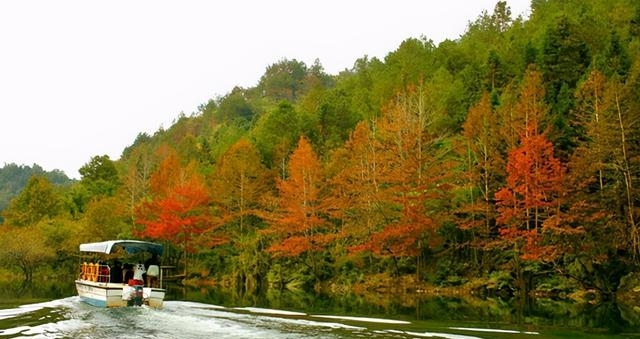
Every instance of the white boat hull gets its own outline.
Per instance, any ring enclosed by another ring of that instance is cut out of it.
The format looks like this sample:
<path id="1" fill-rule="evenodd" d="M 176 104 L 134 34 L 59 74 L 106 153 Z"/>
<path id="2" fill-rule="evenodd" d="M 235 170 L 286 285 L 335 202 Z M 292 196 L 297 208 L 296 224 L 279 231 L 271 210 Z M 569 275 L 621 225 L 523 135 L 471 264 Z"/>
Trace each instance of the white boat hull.
<path id="1" fill-rule="evenodd" d="M 119 283 L 113 283 L 97 282 L 79 279 L 75 281 L 78 294 L 84 302 L 99 307 L 109 308 L 116 307 L 125 307 L 131 305 L 134 292 L 134 287 Z M 147 305 L 153 308 L 162 308 L 166 290 L 158 288 L 143 287 L 141 300 L 142 304 Z"/>

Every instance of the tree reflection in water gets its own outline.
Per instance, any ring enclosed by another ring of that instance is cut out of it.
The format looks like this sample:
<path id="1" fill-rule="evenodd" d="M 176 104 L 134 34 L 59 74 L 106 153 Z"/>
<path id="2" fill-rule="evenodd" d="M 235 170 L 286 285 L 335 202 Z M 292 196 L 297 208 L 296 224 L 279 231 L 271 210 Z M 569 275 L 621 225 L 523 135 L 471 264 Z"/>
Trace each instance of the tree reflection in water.
<path id="1" fill-rule="evenodd" d="M 544 329 L 548 330 L 561 329 L 573 329 L 587 332 L 612 334 L 636 332 L 640 331 L 640 312 L 632 305 L 622 305 L 612 301 L 593 304 L 589 303 L 577 303 L 566 299 L 532 298 L 515 298 L 508 300 L 497 298 L 480 298 L 469 296 L 429 296 L 412 294 L 394 295 L 373 294 L 362 296 L 351 294 L 337 296 L 299 292 L 271 290 L 261 294 L 250 294 L 209 287 L 193 288 L 177 285 L 168 285 L 167 300 L 193 301 L 230 307 L 258 307 L 303 312 L 310 314 L 326 314 L 410 320 L 418 322 L 431 321 L 457 326 L 463 323 L 498 327 L 511 326 L 526 330 Z M 49 281 L 27 285 L 5 283 L 0 285 L 1 308 L 33 302 L 57 299 L 75 295 L 74 285 L 66 282 Z"/>
<path id="2" fill-rule="evenodd" d="M 182 287 L 169 290 L 170 298 L 201 302 L 231 307 L 260 307 L 305 312 L 311 314 L 329 314 L 352 315 L 414 320 L 435 321 L 447 323 L 469 322 L 489 325 L 493 324 L 512 325 L 522 328 L 548 328 L 579 329 L 587 332 L 610 333 L 634 332 L 640 330 L 640 313 L 631 307 L 620 305 L 613 301 L 594 304 L 588 303 L 579 303 L 564 299 L 536 298 L 513 298 L 509 300 L 498 298 L 479 298 L 468 296 L 379 295 L 358 296 L 352 294 L 335 296 L 286 291 L 270 291 L 259 295 L 238 293 L 216 288 L 205 288 L 195 289 Z"/>

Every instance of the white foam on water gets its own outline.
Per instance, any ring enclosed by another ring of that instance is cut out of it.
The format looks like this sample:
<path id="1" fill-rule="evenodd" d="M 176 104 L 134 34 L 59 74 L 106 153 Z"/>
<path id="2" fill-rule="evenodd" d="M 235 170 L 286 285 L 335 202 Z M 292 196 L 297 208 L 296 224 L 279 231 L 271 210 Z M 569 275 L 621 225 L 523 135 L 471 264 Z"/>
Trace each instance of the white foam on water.
<path id="1" fill-rule="evenodd" d="M 407 321 L 396 320 L 379 318 L 360 317 L 344 316 L 320 315 L 309 315 L 312 317 L 324 318 L 329 319 L 334 319 L 354 321 L 365 322 L 375 323 L 388 324 L 411 324 L 411 322 Z"/>
<path id="2" fill-rule="evenodd" d="M 305 313 L 253 307 L 226 308 L 221 306 L 193 302 L 167 301 L 161 309 L 138 307 L 107 309 L 99 308 L 85 304 L 77 296 L 48 302 L 27 305 L 7 310 L 0 310 L 0 319 L 16 317 L 32 311 L 34 316 L 28 315 L 24 323 L 10 319 L 7 323 L 14 327 L 0 331 L 0 337 L 39 338 L 72 338 L 95 339 L 127 338 L 180 339 L 216 338 L 227 339 L 256 339 L 260 338 L 295 339 L 302 337 L 312 339 L 373 337 L 378 338 L 410 338 L 482 339 L 478 336 L 426 331 L 408 331 L 393 326 L 411 324 L 407 321 L 380 318 L 327 315 L 310 315 Z M 485 332 L 538 334 L 533 332 L 465 327 L 450 327 L 449 330 Z M 364 323 L 383 324 L 368 329 Z M 363 323 L 354 325 L 351 321 Z"/>
<path id="3" fill-rule="evenodd" d="M 483 328 L 477 328 L 457 327 L 449 327 L 449 329 L 460 330 L 470 331 L 483 332 L 497 333 L 518 334 L 522 334 L 539 335 L 539 333 L 537 332 L 524 331 L 512 330 L 499 329 Z"/>
<path id="4" fill-rule="evenodd" d="M 254 313 L 269 314 L 276 315 L 299 316 L 305 316 L 308 314 L 299 312 L 288 311 L 273 309 L 264 308 L 250 307 L 237 307 L 232 309 L 236 310 L 247 311 Z"/>
<path id="5" fill-rule="evenodd" d="M 17 308 L 7 309 L 0 309 L 0 320 L 4 319 L 11 318 L 24 314 L 44 308 L 42 307 L 44 306 L 40 306 L 33 304 L 35 305 L 24 305 Z"/>
<path id="6" fill-rule="evenodd" d="M 67 337 L 77 332 L 82 329 L 92 327 L 92 325 L 77 319 L 72 319 L 70 320 L 65 320 L 52 323 L 48 323 L 31 327 L 27 327 L 18 332 L 31 338 L 60 338 Z"/>
<path id="7" fill-rule="evenodd" d="M 10 328 L 11 329 L 0 330 L 0 335 L 4 336 L 9 335 L 14 335 L 30 329 L 30 327 L 26 326 L 18 326 L 20 327 Z"/>
<path id="8" fill-rule="evenodd" d="M 296 325 L 300 327 L 315 327 L 337 329 L 362 330 L 366 330 L 366 328 L 357 326 L 353 326 L 334 322 L 325 322 L 302 319 L 275 318 L 273 317 L 258 317 L 257 319 L 265 323 L 271 324 L 276 323 L 284 325 Z"/>
<path id="9" fill-rule="evenodd" d="M 39 320 L 44 322 L 39 325 L 27 325 L 19 326 L 4 330 L 0 330 L 0 335 L 9 335 L 14 336 L 18 335 L 30 338 L 60 338 L 69 337 L 81 329 L 94 326 L 80 319 L 65 319 L 59 320 L 61 316 L 68 317 L 72 315 L 70 310 L 74 308 L 74 301 L 73 297 L 46 302 L 23 305 L 17 308 L 6 310 L 1 310 L 4 315 L 12 314 L 15 316 L 22 315 L 41 310 L 45 308 L 51 308 L 51 312 L 40 316 Z M 10 317 L 0 317 L 0 319 L 5 319 Z M 47 322 L 50 318 L 52 322 Z M 78 298 L 75 302 L 79 302 Z"/>
<path id="10" fill-rule="evenodd" d="M 207 309 L 205 304 L 198 305 L 191 303 L 187 305 L 180 302 L 169 304 L 157 316 L 162 324 L 172 324 L 174 316 L 180 316 L 178 328 L 184 326 L 184 331 L 190 335 L 194 334 L 194 328 L 202 332 L 198 334 L 218 337 L 243 338 L 263 338 L 267 337 L 280 338 L 298 338 L 301 334 L 309 338 L 308 331 L 326 333 L 333 330 L 363 331 L 367 328 L 332 322 L 317 321 L 306 319 L 297 319 L 278 317 L 284 315 L 306 316 L 306 313 L 283 311 L 279 310 L 247 307 L 243 308 L 223 308 Z M 235 313 L 238 311 L 249 311 L 253 313 Z M 167 330 L 171 330 L 176 326 L 171 326 Z"/>
<path id="11" fill-rule="evenodd" d="M 223 338 L 296 338 L 303 336 L 309 338 L 315 338 L 308 332 L 326 334 L 335 329 L 342 329 L 352 331 L 366 330 L 360 327 L 350 326 L 332 322 L 322 322 L 305 319 L 277 318 L 267 313 L 234 313 L 237 309 L 206 309 L 199 307 L 189 309 L 178 303 L 173 303 L 166 308 L 155 313 L 143 314 L 150 319 L 144 323 L 156 322 L 158 324 L 153 326 L 154 334 L 163 334 L 167 337 L 194 338 L 208 337 Z M 137 323 L 136 327 L 148 327 L 147 330 L 151 330 L 150 326 Z M 275 312 L 290 314 L 292 312 Z"/>
<path id="12" fill-rule="evenodd" d="M 173 313 L 157 312 L 157 314 L 151 315 L 147 321 L 137 323 L 136 325 L 153 331 L 162 337 L 173 338 L 199 338 L 204 337 L 227 338 L 256 338 L 262 336 L 267 336 L 270 332 L 273 336 L 275 332 L 267 330 L 249 327 L 235 319 L 222 318 L 216 317 L 216 313 L 183 313 L 177 314 Z"/>
<path id="13" fill-rule="evenodd" d="M 463 335 L 457 334 L 438 332 L 415 332 L 407 331 L 403 333 L 405 333 L 412 336 L 421 337 L 433 337 L 449 339 L 482 339 L 482 338 L 474 336 Z"/>
<path id="14" fill-rule="evenodd" d="M 194 309 L 192 308 L 213 309 L 226 309 L 226 307 L 217 305 L 200 303 L 196 302 L 184 301 L 164 301 L 163 306 L 165 307 L 163 308 L 172 307 L 180 307 Z"/>
<path id="15" fill-rule="evenodd" d="M 191 302 L 174 302 L 170 303 L 165 303 L 163 309 L 158 311 L 164 312 L 175 313 L 182 315 L 187 315 L 209 317 L 227 318 L 230 319 L 246 318 L 250 315 L 241 313 L 235 313 L 230 309 L 224 307 Z"/>

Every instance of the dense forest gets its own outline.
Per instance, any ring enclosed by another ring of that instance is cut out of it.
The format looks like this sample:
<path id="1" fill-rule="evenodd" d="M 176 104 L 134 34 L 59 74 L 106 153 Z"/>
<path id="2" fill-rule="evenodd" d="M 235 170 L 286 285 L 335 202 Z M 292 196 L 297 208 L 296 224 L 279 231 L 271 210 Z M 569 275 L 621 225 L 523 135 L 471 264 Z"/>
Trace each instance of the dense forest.
<path id="1" fill-rule="evenodd" d="M 131 237 L 160 240 L 172 248 L 166 260 L 180 264 L 190 277 L 201 277 L 252 291 L 275 287 L 313 289 L 325 285 L 350 287 L 373 277 L 413 277 L 413 282 L 444 286 L 476 285 L 517 290 L 580 288 L 595 290 L 608 297 L 616 291 L 622 278 L 640 267 L 640 4 L 634 0 L 533 0 L 527 17 L 513 17 L 507 2 L 498 1 L 493 11 L 479 14 L 461 37 L 436 44 L 427 37 L 408 38 L 382 60 L 365 56 L 337 75 L 327 74 L 318 60 L 311 65 L 284 58 L 267 67 L 255 88 L 234 88 L 225 95 L 208 101 L 190 115 L 181 114 L 171 126 L 152 135 L 140 134 L 117 161 L 97 155 L 80 169 L 81 181 L 58 186 L 42 175 L 33 175 L 3 212 L 4 222 L 0 227 L 0 265 L 29 279 L 43 266 L 75 270 L 77 245 L 82 242 Z"/>
<path id="2" fill-rule="evenodd" d="M 0 170 L 0 212 L 6 209 L 9 205 L 11 200 L 18 195 L 25 186 L 30 177 L 36 175 L 46 177 L 49 182 L 55 185 L 64 186 L 72 185 L 73 180 L 67 177 L 65 173 L 59 170 L 46 171 L 37 164 L 33 164 L 33 166 L 19 165 L 12 163 L 9 164 L 5 164 Z M 2 224 L 3 218 L 0 213 L 0 224 Z"/>

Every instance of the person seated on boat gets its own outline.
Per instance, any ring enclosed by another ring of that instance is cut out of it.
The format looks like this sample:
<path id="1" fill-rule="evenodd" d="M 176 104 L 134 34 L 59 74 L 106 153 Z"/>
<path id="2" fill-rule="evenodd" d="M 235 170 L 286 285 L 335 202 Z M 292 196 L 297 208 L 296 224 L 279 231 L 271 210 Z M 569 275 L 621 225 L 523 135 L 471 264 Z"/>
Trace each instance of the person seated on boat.
<path id="1" fill-rule="evenodd" d="M 123 277 L 123 281 L 124 283 L 128 283 L 130 279 L 133 279 L 134 275 L 133 268 L 133 264 L 127 263 L 124 264 Z"/>
<path id="2" fill-rule="evenodd" d="M 145 283 L 145 285 L 150 286 L 150 285 L 155 283 L 156 282 L 151 280 L 157 280 L 157 273 L 153 272 L 152 276 L 148 276 L 147 272 L 149 272 L 149 267 L 153 265 L 158 266 L 159 268 L 160 262 L 157 253 L 153 253 L 150 258 L 146 260 L 144 266 L 146 271 L 143 275 L 143 279 Z"/>
<path id="3" fill-rule="evenodd" d="M 128 281 L 129 286 L 142 285 L 144 285 L 143 275 L 146 271 L 143 264 L 139 263 L 134 265 L 133 273 L 134 272 L 133 278 Z"/>
<path id="4" fill-rule="evenodd" d="M 148 269 L 150 265 L 160 265 L 159 258 L 158 260 L 158 255 L 155 253 L 153 253 L 151 257 L 145 261 L 145 269 Z"/>
<path id="5" fill-rule="evenodd" d="M 114 260 L 110 270 L 110 282 L 113 283 L 122 283 L 123 281 L 123 272 L 122 265 L 119 260 Z"/>

